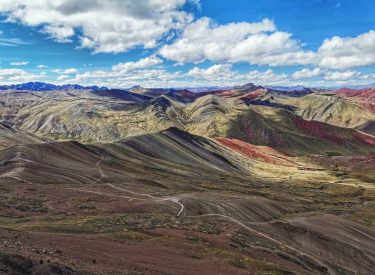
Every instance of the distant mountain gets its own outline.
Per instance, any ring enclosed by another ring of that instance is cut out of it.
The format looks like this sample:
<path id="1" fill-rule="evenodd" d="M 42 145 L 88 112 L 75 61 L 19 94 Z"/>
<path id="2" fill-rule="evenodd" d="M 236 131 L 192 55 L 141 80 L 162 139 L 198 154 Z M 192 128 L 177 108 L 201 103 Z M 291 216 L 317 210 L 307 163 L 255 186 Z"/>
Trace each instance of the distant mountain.
<path id="1" fill-rule="evenodd" d="M 305 87 L 300 85 L 296 85 L 298 86 L 264 86 L 267 88 L 280 91 L 303 91 L 309 89 Z"/>
<path id="2" fill-rule="evenodd" d="M 281 95 L 285 95 L 293 97 L 298 97 L 307 95 L 313 93 L 313 90 L 309 88 L 302 86 L 292 86 L 288 87 L 280 86 L 266 86 L 268 90 L 272 93 L 280 94 Z"/>
<path id="3" fill-rule="evenodd" d="M 185 89 L 162 88 L 146 88 L 139 86 L 134 86 L 128 90 L 131 92 L 137 94 L 154 98 L 156 98 L 160 96 L 167 96 L 181 102 L 190 102 L 203 95 L 205 94 L 203 93 L 198 93 Z"/>
<path id="4" fill-rule="evenodd" d="M 41 91 L 50 91 L 71 90 L 93 90 L 97 91 L 102 90 L 108 90 L 108 88 L 106 87 L 90 86 L 82 86 L 77 84 L 57 85 L 41 82 L 27 82 L 27 83 L 8 85 L 4 85 L 0 86 L 0 90 L 20 90 Z"/>
<path id="5" fill-rule="evenodd" d="M 188 90 L 195 93 L 204 93 L 221 90 L 226 90 L 233 89 L 233 87 L 231 86 L 209 86 L 205 87 L 183 87 L 177 88 L 183 90 Z"/>
<path id="6" fill-rule="evenodd" d="M 258 89 L 262 89 L 264 87 L 256 85 L 252 83 L 248 83 L 240 86 L 235 86 L 233 89 L 240 92 L 249 92 L 254 91 Z"/>
<path id="7" fill-rule="evenodd" d="M 227 89 L 223 89 L 214 91 L 208 92 L 208 94 L 213 94 L 218 96 L 231 97 L 247 96 L 249 93 L 253 93 L 253 92 L 262 90 L 265 89 L 261 86 L 258 86 L 252 83 L 247 83 L 247 84 L 239 86 L 235 86 L 231 88 Z"/>
<path id="8" fill-rule="evenodd" d="M 335 91 L 335 94 L 339 96 L 347 97 L 351 97 L 369 100 L 375 100 L 375 88 L 373 87 L 369 88 L 363 89 L 358 89 L 342 88 L 338 90 Z"/>

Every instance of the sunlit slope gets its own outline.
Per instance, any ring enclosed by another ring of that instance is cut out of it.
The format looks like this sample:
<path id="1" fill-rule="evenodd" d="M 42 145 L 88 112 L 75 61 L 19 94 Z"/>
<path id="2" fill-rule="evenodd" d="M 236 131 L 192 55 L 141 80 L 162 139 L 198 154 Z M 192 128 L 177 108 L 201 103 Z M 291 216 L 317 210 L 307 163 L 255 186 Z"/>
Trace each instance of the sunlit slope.
<path id="1" fill-rule="evenodd" d="M 305 119 L 319 121 L 342 127 L 353 128 L 358 128 L 363 127 L 367 124 L 375 121 L 375 114 L 357 103 L 344 98 L 333 95 L 325 95 L 313 94 L 301 98 L 298 102 L 298 108 L 295 112 L 300 115 Z M 369 128 L 368 133 L 373 133 Z"/>
<path id="2" fill-rule="evenodd" d="M 160 132 L 172 126 L 196 135 L 208 137 L 225 137 L 238 139 L 252 144 L 269 146 L 296 155 L 313 154 L 347 155 L 368 154 L 374 151 L 374 140 L 372 136 L 354 130 L 353 128 L 372 133 L 374 114 L 350 100 L 333 94 L 311 93 L 304 95 L 273 91 L 249 85 L 242 89 L 239 88 L 202 95 L 190 102 L 179 101 L 169 93 L 152 97 L 120 90 L 96 91 L 82 91 L 30 93 L 16 93 L 8 92 L 0 95 L 0 99 L 8 106 L 2 115 L 14 127 L 44 138 L 60 140 L 74 140 L 84 143 L 113 143 L 130 137 Z"/>
<path id="3" fill-rule="evenodd" d="M 308 121 L 283 108 L 278 108 L 266 106 L 250 105 L 238 101 L 210 95 L 198 99 L 189 107 L 188 112 L 190 118 L 188 126 L 188 130 L 193 133 L 206 136 L 215 137 L 220 136 L 225 137 L 234 138 L 257 145 L 264 145 L 277 148 L 283 151 L 299 155 L 308 154 L 367 154 L 374 151 L 374 137 L 358 132 L 354 130 L 341 127 L 337 127 L 329 124 L 317 121 Z"/>

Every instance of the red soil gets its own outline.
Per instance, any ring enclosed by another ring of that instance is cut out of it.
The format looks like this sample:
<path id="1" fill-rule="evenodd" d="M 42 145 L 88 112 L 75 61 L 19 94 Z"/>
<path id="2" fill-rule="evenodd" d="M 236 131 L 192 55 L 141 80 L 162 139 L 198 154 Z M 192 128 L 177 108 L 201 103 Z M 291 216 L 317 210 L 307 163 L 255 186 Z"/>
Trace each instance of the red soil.
<path id="1" fill-rule="evenodd" d="M 263 89 L 257 89 L 257 90 L 250 92 L 240 97 L 241 100 L 245 101 L 247 100 L 251 100 L 259 96 L 263 93 Z"/>
<path id="2" fill-rule="evenodd" d="M 358 102 L 360 106 L 372 112 L 375 112 L 375 87 L 371 88 L 358 90 L 345 88 L 335 91 L 336 95 L 343 97 L 346 97 L 354 99 Z"/>
<path id="3" fill-rule="evenodd" d="M 370 145 L 375 145 L 375 137 L 359 132 L 354 132 L 352 136 L 353 139 L 360 142 Z"/>
<path id="4" fill-rule="evenodd" d="M 265 126 L 263 129 L 258 129 L 261 127 L 257 127 L 254 123 L 252 119 L 243 118 L 239 123 L 241 127 L 246 134 L 250 141 L 257 140 L 261 139 L 263 144 L 265 142 L 267 146 L 276 147 L 290 147 L 288 140 L 284 138 L 279 134 L 271 129 L 267 129 Z"/>
<path id="5" fill-rule="evenodd" d="M 238 95 L 238 91 L 234 90 L 223 90 L 221 91 L 217 91 L 213 92 L 214 95 L 221 96 L 234 96 Z"/>
<path id="6" fill-rule="evenodd" d="M 281 164 L 285 165 L 285 162 L 288 162 L 289 164 L 294 163 L 287 156 L 276 150 L 269 147 L 261 147 L 250 144 L 236 139 L 231 139 L 222 137 L 218 137 L 214 139 L 222 145 L 244 156 L 249 157 L 253 159 L 259 159 L 265 162 L 275 164 Z"/>
<path id="7" fill-rule="evenodd" d="M 371 154 L 367 156 L 362 156 L 352 157 L 351 159 L 351 163 L 366 163 L 371 164 L 375 163 L 375 154 Z"/>
<path id="8" fill-rule="evenodd" d="M 296 118 L 292 120 L 294 124 L 305 133 L 311 136 L 316 137 L 321 139 L 325 139 L 336 143 L 342 145 L 343 143 L 343 139 L 338 136 L 333 132 L 332 132 L 328 129 L 324 123 L 316 121 L 310 121 L 304 120 L 300 118 Z"/>
<path id="9" fill-rule="evenodd" d="M 368 171 L 373 171 L 375 168 L 375 154 L 371 154 L 367 156 L 348 156 L 326 157 L 322 157 L 323 162 L 327 163 L 348 169 L 353 172 L 361 173 L 365 173 Z"/>
<path id="10" fill-rule="evenodd" d="M 375 114 L 375 103 L 367 102 L 362 102 L 361 105 L 363 107 L 371 112 L 374 112 Z"/>
<path id="11" fill-rule="evenodd" d="M 190 99 L 194 99 L 200 96 L 198 93 L 196 93 L 186 90 L 180 90 L 176 92 L 178 93 L 177 94 L 183 97 L 189 98 Z"/>
<path id="12" fill-rule="evenodd" d="M 364 99 L 373 100 L 375 100 L 375 89 L 374 87 L 372 88 L 358 90 L 345 88 L 343 88 L 336 91 L 335 90 L 336 95 L 340 96 L 351 97 L 356 97 Z"/>

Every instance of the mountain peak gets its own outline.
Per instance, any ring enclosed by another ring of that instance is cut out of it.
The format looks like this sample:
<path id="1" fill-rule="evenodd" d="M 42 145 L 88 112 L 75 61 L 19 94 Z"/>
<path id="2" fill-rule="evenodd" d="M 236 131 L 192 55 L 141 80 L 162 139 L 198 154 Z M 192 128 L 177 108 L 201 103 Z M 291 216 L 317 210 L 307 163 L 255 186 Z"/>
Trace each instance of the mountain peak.
<path id="1" fill-rule="evenodd" d="M 234 89 L 238 91 L 245 92 L 252 91 L 256 90 L 260 88 L 264 88 L 262 86 L 258 86 L 253 83 L 249 83 L 245 84 L 241 86 L 236 86 Z"/>

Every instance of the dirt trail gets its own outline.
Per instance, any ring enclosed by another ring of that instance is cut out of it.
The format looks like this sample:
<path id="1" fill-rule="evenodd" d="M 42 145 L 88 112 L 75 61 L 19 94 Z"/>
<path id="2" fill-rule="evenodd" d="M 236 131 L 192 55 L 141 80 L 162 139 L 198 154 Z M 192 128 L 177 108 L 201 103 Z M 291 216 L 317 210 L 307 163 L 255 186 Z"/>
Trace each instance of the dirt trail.
<path id="1" fill-rule="evenodd" d="M 192 216 L 183 216 L 189 218 L 217 217 L 224 218 L 228 220 L 250 232 L 266 239 L 274 243 L 279 245 L 281 248 L 285 248 L 298 254 L 299 255 L 307 255 L 316 262 L 325 266 L 323 263 L 328 259 L 318 256 L 297 248 L 295 248 L 276 239 L 270 236 L 251 228 L 242 222 L 232 217 L 220 214 L 202 214 L 204 215 Z M 178 197 L 169 197 L 161 198 L 145 193 L 139 193 L 123 188 L 118 187 L 110 183 L 105 183 L 101 180 L 106 176 L 104 172 L 100 165 L 104 159 L 104 155 L 102 155 L 100 160 L 97 162 L 96 166 L 101 176 L 100 181 L 114 189 L 126 192 L 134 195 L 147 197 L 147 198 L 152 200 L 163 201 L 170 201 L 179 205 L 180 209 L 175 216 L 179 217 L 185 211 L 185 207 Z M 340 267 L 354 273 L 358 272 L 346 266 L 340 264 Z M 135 199 L 142 200 L 146 200 L 148 199 L 132 198 Z"/>
<path id="2" fill-rule="evenodd" d="M 105 179 L 105 174 L 103 170 L 100 165 L 103 160 L 104 162 L 104 153 L 95 165 L 100 175 L 100 179 L 99 177 L 96 182 L 100 182 L 114 189 L 132 194 L 137 196 L 141 196 L 146 197 L 153 200 L 160 201 L 169 201 L 178 205 L 180 208 L 176 215 L 178 217 L 182 214 L 185 208 L 183 204 L 181 202 L 179 198 L 175 197 L 164 197 L 162 198 L 158 197 L 145 193 L 138 193 L 125 188 L 122 188 L 118 187 L 111 183 L 105 182 L 103 182 L 104 177 Z M 146 199 L 142 199 L 134 197 L 128 197 L 131 199 L 144 200 L 148 200 Z"/>
<path id="3" fill-rule="evenodd" d="M 131 196 L 117 195 L 105 193 L 97 191 L 87 190 L 79 188 L 66 188 L 68 189 L 82 192 L 95 194 L 119 198 L 123 198 L 131 200 L 150 201 L 148 200 L 161 201 L 169 201 L 176 204 L 180 207 L 179 211 L 176 213 L 176 217 L 180 217 L 185 211 L 185 207 L 178 197 L 158 197 L 145 193 L 141 193 L 135 192 L 125 188 L 118 187 L 111 183 L 105 182 L 103 180 L 106 176 L 101 166 L 101 164 L 105 159 L 103 154 L 95 165 L 100 175 L 100 177 L 95 181 L 96 183 L 100 182 L 114 189 L 131 194 L 136 196 Z M 308 257 L 321 265 L 327 266 L 322 264 L 328 260 L 321 257 L 291 246 L 283 242 L 250 227 L 241 221 L 227 215 L 211 213 L 212 214 L 205 214 L 193 216 L 184 215 L 185 218 L 195 218 L 214 217 L 228 219 L 231 223 L 235 224 L 252 233 L 268 240 L 278 245 L 283 249 L 287 249 L 301 255 L 310 256 Z M 356 271 L 342 264 L 336 264 L 335 264 L 353 273 L 357 273 Z M 11 177 L 22 182 L 33 184 L 30 182 L 22 179 L 18 177 Z M 262 224 L 260 223 L 250 223 L 253 224 Z"/>

